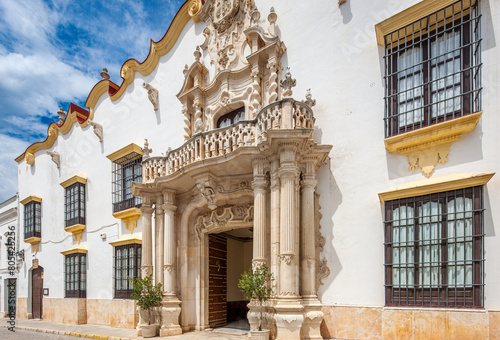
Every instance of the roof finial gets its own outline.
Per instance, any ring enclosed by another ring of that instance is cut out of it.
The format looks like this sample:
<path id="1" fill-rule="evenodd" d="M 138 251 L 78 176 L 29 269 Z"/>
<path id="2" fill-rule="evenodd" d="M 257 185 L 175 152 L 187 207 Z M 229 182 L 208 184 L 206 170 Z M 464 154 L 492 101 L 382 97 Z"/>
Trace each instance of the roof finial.
<path id="1" fill-rule="evenodd" d="M 65 119 L 66 115 L 65 111 L 60 107 L 57 113 L 58 113 L 59 117 L 59 123 L 57 124 L 61 125 L 63 124 Z"/>
<path id="2" fill-rule="evenodd" d="M 101 73 L 100 74 L 103 80 L 109 80 L 110 78 L 110 76 L 109 76 L 107 68 L 103 68 Z"/>

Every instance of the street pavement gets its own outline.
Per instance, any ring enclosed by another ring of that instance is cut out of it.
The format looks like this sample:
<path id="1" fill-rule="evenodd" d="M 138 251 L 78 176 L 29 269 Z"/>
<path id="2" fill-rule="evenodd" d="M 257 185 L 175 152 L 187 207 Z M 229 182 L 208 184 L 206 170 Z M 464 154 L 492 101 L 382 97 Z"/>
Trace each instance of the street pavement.
<path id="1" fill-rule="evenodd" d="M 5 318 L 0 318 L 0 339 L 25 340 L 69 340 L 73 337 L 87 338 L 109 340 L 120 340 L 143 339 L 142 337 L 137 337 L 136 329 L 117 328 L 104 325 L 70 325 L 40 320 L 15 320 L 15 332 L 9 331 L 7 327 L 12 327 L 8 323 L 9 320 Z M 156 337 L 152 339 L 166 339 L 199 340 L 209 339 L 216 340 L 242 340 L 247 338 L 247 332 L 235 329 L 217 329 L 213 331 L 203 331 L 199 332 L 195 331 L 188 332 L 178 336 L 162 337 Z"/>

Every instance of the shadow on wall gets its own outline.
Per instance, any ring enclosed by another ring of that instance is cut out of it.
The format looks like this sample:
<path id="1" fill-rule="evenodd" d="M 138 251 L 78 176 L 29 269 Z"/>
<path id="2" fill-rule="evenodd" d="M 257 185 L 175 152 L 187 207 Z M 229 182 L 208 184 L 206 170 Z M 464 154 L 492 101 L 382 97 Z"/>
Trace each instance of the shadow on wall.
<path id="1" fill-rule="evenodd" d="M 322 217 L 320 222 L 321 228 L 320 230 L 322 235 L 326 240 L 326 243 L 320 258 L 321 262 L 326 256 L 327 261 L 327 265 L 330 270 L 330 275 L 323 279 L 323 284 L 319 288 L 318 294 L 321 301 L 323 292 L 331 285 L 342 269 L 342 265 L 336 252 L 332 245 L 334 236 L 333 229 L 333 217 L 338 208 L 341 204 L 343 198 L 339 188 L 334 178 L 332 168 L 331 159 L 329 159 L 327 163 L 318 170 L 318 187 L 317 191 L 320 196 L 319 200 L 321 209 L 320 210 Z"/>

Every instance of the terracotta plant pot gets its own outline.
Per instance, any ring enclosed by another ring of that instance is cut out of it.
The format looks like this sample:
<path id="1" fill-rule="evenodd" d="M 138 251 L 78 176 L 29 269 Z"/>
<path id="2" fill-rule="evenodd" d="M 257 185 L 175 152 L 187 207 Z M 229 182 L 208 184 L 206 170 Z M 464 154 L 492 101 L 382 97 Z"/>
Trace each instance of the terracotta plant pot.
<path id="1" fill-rule="evenodd" d="M 258 331 L 250 331 L 251 339 L 254 340 L 269 340 L 270 330 L 264 330 L 260 331 L 256 330 Z"/>
<path id="2" fill-rule="evenodd" d="M 153 325 L 141 325 L 142 335 L 142 337 L 147 338 L 155 337 L 156 336 L 157 326 L 156 324 L 151 324 Z"/>

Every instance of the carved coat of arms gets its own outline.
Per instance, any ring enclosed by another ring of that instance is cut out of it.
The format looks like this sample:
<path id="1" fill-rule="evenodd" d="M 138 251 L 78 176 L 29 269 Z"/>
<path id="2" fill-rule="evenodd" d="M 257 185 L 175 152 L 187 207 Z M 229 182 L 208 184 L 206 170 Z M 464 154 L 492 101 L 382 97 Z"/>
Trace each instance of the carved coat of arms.
<path id="1" fill-rule="evenodd" d="M 223 33 L 226 30 L 231 26 L 233 18 L 239 9 L 239 0 L 215 0 L 212 6 L 212 11 L 213 25 L 217 30 L 219 34 Z"/>

